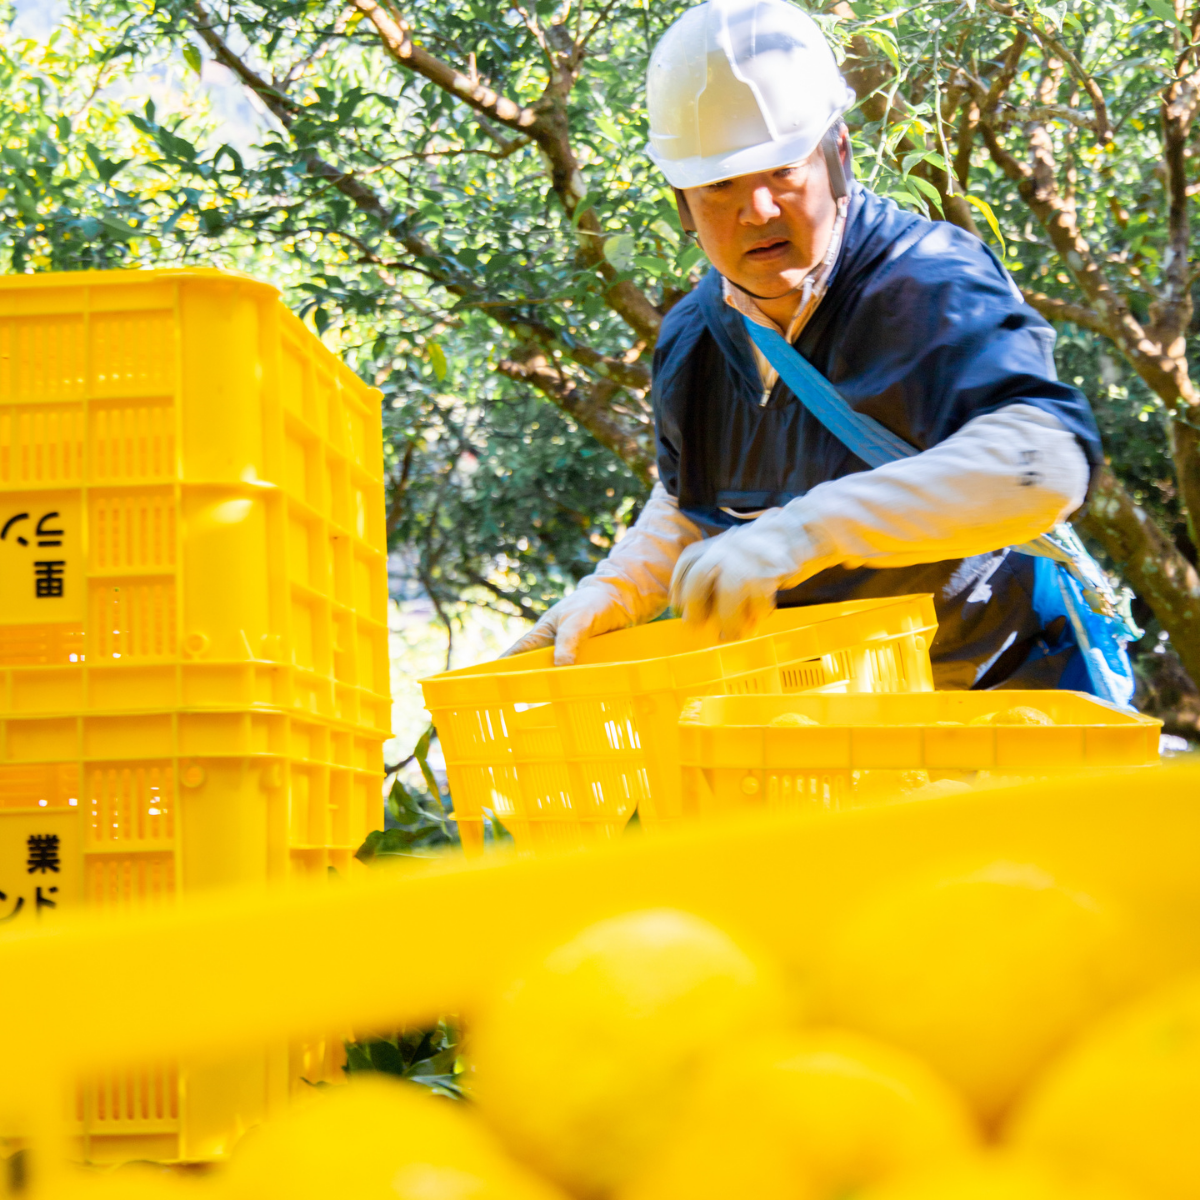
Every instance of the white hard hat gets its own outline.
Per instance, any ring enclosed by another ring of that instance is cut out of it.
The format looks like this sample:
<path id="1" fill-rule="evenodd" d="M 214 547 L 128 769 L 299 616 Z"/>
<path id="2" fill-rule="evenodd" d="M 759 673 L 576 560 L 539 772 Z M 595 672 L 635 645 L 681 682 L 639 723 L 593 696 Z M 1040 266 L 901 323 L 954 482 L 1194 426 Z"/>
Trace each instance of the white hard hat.
<path id="1" fill-rule="evenodd" d="M 786 0 L 706 0 L 675 21 L 655 47 L 646 76 L 651 139 L 645 150 L 675 188 L 694 187 L 741 175 L 777 169 L 807 157 L 855 100 L 818 26 L 807 14 Z"/>

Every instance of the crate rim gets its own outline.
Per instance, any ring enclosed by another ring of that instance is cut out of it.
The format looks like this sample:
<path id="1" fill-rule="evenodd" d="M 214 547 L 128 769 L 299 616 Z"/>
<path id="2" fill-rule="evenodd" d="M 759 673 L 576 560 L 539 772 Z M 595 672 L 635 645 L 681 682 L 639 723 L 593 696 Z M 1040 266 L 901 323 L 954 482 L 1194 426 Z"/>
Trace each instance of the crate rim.
<path id="1" fill-rule="evenodd" d="M 501 676 L 507 679 L 517 679 L 570 669 L 579 678 L 581 673 L 627 666 L 639 666 L 649 661 L 673 663 L 729 648 L 743 646 L 792 633 L 798 630 L 781 630 L 709 645 L 673 654 L 595 663 L 576 663 L 561 667 L 553 665 L 530 668 L 526 670 L 499 670 L 489 673 L 485 668 L 505 660 L 496 659 L 427 676 L 418 681 L 421 686 L 454 683 L 486 678 L 490 675 Z M 938 627 L 936 620 L 931 624 L 916 626 L 908 630 L 861 639 L 863 644 L 892 641 L 902 637 L 935 632 Z M 890 597 L 869 598 L 880 608 L 904 601 L 933 601 L 932 593 L 908 593 Z M 861 615 L 855 612 L 831 619 L 853 619 Z M 793 606 L 798 610 L 823 607 L 823 605 Z M 817 622 L 804 628 L 816 627 L 824 622 Z"/>
<path id="2" fill-rule="evenodd" d="M 62 285 L 85 286 L 117 286 L 135 280 L 143 282 L 181 280 L 234 282 L 249 285 L 279 299 L 283 294 L 278 286 L 243 272 L 212 267 L 171 267 L 154 269 L 111 269 L 54 272 L 41 272 L 29 275 L 10 273 L 0 275 L 0 289 L 17 290 L 24 288 L 53 289 Z"/>
<path id="3" fill-rule="evenodd" d="M 679 726 L 697 730 L 736 729 L 791 733 L 808 731 L 811 727 L 785 727 L 781 730 L 759 723 L 739 724 L 703 718 L 702 706 L 710 701 L 732 700 L 736 702 L 765 700 L 793 703 L 802 702 L 809 697 L 802 695 L 753 697 L 731 694 L 696 697 L 702 709 L 679 717 Z M 1111 728 L 1162 727 L 1163 720 L 1135 711 L 1131 711 L 1089 693 L 1068 689 L 1014 689 L 1002 695 L 1017 697 L 1035 696 L 1045 691 L 1077 697 L 1095 707 L 1126 719 L 1128 723 L 1118 722 L 1101 726 Z M 855 730 L 875 728 L 952 731 L 946 727 L 924 722 L 898 724 L 878 721 L 835 721 L 819 723 L 820 730 Z M 1048 728 L 1063 729 L 1086 729 L 1099 727 L 1093 722 L 1055 722 L 1053 726 L 978 726 L 984 729 L 1027 729 Z M 841 697 L 831 693 L 833 703 L 841 703 Z M 917 693 L 925 695 L 939 695 L 939 690 L 928 693 Z M 970 693 L 956 691 L 949 694 L 961 695 Z M 975 693 L 980 696 L 1002 693 Z M 863 699 L 856 695 L 855 701 Z"/>

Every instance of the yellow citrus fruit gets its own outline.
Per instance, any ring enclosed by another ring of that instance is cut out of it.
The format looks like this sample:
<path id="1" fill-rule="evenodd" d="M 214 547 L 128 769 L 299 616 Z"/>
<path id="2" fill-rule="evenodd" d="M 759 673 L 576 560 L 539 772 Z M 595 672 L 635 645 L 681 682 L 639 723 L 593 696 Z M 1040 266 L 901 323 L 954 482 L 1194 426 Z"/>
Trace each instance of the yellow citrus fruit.
<path id="1" fill-rule="evenodd" d="M 1126 1190 L 1113 1182 L 1067 1176 L 1042 1161 L 1001 1154 L 989 1154 L 962 1159 L 925 1172 L 920 1172 L 856 1196 L 856 1200 L 1152 1200 L 1147 1196 Z"/>
<path id="2" fill-rule="evenodd" d="M 1052 1065 L 1014 1115 L 1009 1134 L 1015 1145 L 1077 1167 L 1103 1168 L 1165 1200 L 1195 1200 L 1200 1197 L 1200 976 L 1193 976 L 1110 1015 Z"/>
<path id="3" fill-rule="evenodd" d="M 707 1051 L 778 1017 L 783 1005 L 774 978 L 721 930 L 690 914 L 661 910 L 629 914 L 593 925 L 534 965 L 492 1005 L 471 1033 L 476 1096 L 486 1115 L 517 1153 L 584 1197 L 606 1193 L 632 1175 L 671 1124 Z"/>
<path id="4" fill-rule="evenodd" d="M 837 1200 L 866 1185 L 973 1150 L 979 1137 L 965 1101 L 916 1057 L 848 1031 L 828 1029 L 786 1035 L 734 1047 L 714 1061 L 702 1076 L 693 1100 L 646 1170 L 618 1193 L 618 1200 L 725 1200 L 743 1196 L 761 1200 Z"/>
<path id="5" fill-rule="evenodd" d="M 973 718 L 967 723 L 972 726 L 992 725 L 997 726 L 1048 726 L 1056 724 L 1049 715 L 1037 708 L 1019 705 Z"/>
<path id="6" fill-rule="evenodd" d="M 220 1179 L 220 1195 L 235 1200 L 562 1200 L 558 1191 L 506 1157 L 487 1129 L 463 1106 L 433 1096 L 416 1085 L 376 1076 L 321 1090 L 312 1099 L 248 1135 Z"/>
<path id="7" fill-rule="evenodd" d="M 993 724 L 999 726 L 1051 726 L 1055 723 L 1051 717 L 1043 711 L 1034 707 L 1018 705 L 995 713 L 992 719 Z"/>
<path id="8" fill-rule="evenodd" d="M 819 722 L 803 714 L 795 712 L 787 712 L 776 715 L 768 723 L 771 728 L 786 728 L 819 727 Z"/>
<path id="9" fill-rule="evenodd" d="M 828 1020 L 866 1032 L 917 1053 L 966 1094 L 986 1121 L 997 1119 L 1030 1077 L 1080 1027 L 1120 996 L 1136 969 L 1121 917 L 1093 898 L 1068 889 L 1035 865 L 996 862 L 963 875 L 914 879 L 879 893 L 835 931 L 826 961 L 815 982 Z"/>

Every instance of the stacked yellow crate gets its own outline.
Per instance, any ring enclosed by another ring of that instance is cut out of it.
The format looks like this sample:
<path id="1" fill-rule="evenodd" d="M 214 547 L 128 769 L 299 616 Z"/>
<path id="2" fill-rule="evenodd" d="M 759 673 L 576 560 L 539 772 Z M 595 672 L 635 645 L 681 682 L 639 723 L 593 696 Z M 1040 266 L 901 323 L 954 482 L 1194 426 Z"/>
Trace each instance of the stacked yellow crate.
<path id="1" fill-rule="evenodd" d="M 380 400 L 287 311 L 270 285 L 211 270 L 64 274 L 0 279 L 0 930 L 27 928 L 79 903 L 106 909 L 168 902 L 182 890 L 352 870 L 354 850 L 378 820 L 381 742 L 390 734 Z M 319 1077 L 334 1064 L 336 1042 L 261 1057 L 189 1077 L 172 1066 L 84 1089 L 78 1125 L 93 1157 L 197 1158 L 217 1153 L 295 1076 Z"/>

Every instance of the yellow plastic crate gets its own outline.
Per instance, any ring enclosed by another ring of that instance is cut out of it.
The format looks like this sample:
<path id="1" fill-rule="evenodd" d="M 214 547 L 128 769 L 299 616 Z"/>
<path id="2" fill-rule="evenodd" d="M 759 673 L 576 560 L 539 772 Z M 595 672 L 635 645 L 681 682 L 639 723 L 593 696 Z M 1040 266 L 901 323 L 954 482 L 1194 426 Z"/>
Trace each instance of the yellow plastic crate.
<path id="1" fill-rule="evenodd" d="M 288 879 L 343 880 L 361 868 L 352 855 L 380 816 L 379 743 L 347 726 L 283 713 L 205 710 L 98 717 L 94 715 L 0 720 L 0 782 L 0 937 L 41 928 L 52 930 L 79 908 L 106 914 L 173 907 L 182 895 L 224 885 L 268 883 Z M 285 1103 L 290 1089 L 341 1077 L 341 1039 L 316 1037 L 206 1064 L 167 1062 L 113 1071 L 80 1087 L 71 1132 L 90 1161 L 195 1161 L 220 1157 L 245 1130 Z M 45 799 L 31 809 L 27 797 L 40 790 Z M 108 972 L 96 986 L 113 986 Z M 40 751 L 42 762 L 21 759 Z"/>
<path id="2" fill-rule="evenodd" d="M 133 711 L 252 703 L 277 704 L 390 735 L 380 394 L 362 383 L 282 305 L 273 286 L 208 269 L 149 272 L 97 272 L 0 277 L 0 714 Z M 259 664 L 287 666 L 288 672 L 264 672 Z"/>
<path id="3" fill-rule="evenodd" d="M 555 669 L 550 648 L 431 677 L 421 683 L 445 756 L 448 779 L 465 847 L 482 847 L 484 810 L 493 811 L 523 848 L 581 844 L 618 834 L 636 809 L 647 828 L 679 809 L 679 712 L 690 697 L 729 692 L 793 694 L 812 690 L 882 692 L 931 690 L 932 680 L 928 649 L 937 626 L 931 596 L 910 596 L 778 610 L 753 638 L 720 646 L 675 619 L 617 632 L 587 641 L 577 665 Z"/>
<path id="4" fill-rule="evenodd" d="M 1145 932 L 1144 986 L 1200 965 L 1200 883 L 1194 849 L 1200 839 L 1200 768 L 1174 766 L 1141 771 L 1090 772 L 1043 783 L 836 815 L 753 817 L 676 837 L 619 841 L 589 853 L 432 864 L 417 870 L 382 870 L 354 886 L 277 895 L 215 894 L 170 913 L 132 915 L 104 922 L 86 916 L 23 939 L 0 940 L 0 977 L 30 981 L 28 986 L 0 989 L 0 1111 L 20 1113 L 34 1140 L 32 1200 L 51 1200 L 62 1135 L 62 1096 L 79 1070 L 107 1070 L 116 1062 L 183 1056 L 210 1065 L 254 1042 L 323 1026 L 386 1029 L 428 1022 L 447 1012 L 474 1016 L 488 997 L 531 954 L 617 913 L 662 906 L 694 912 L 779 959 L 791 979 L 810 975 L 836 922 L 869 895 L 915 873 L 961 872 L 964 865 L 998 860 L 1035 866 L 1087 893 L 1103 895 Z M 397 928 L 414 923 L 439 930 L 416 955 L 379 953 Z M 347 969 L 313 971 L 312 962 L 347 964 Z M 103 970 L 107 986 L 93 988 Z"/>
<path id="5" fill-rule="evenodd" d="M 681 719 L 682 803 L 677 818 L 723 814 L 746 808 L 777 810 L 850 807 L 903 796 L 942 779 L 965 783 L 1014 782 L 1088 768 L 1144 766 L 1158 762 L 1161 721 L 1125 711 L 1094 697 L 1073 691 L 930 692 L 922 695 L 723 696 L 698 700 Z M 971 725 L 970 720 L 1016 706 L 1032 706 L 1053 719 L 1053 726 Z M 797 713 L 817 722 L 816 726 L 776 728 L 769 722 L 785 713 Z"/>
<path id="6" fill-rule="evenodd" d="M 390 735 L 380 394 L 362 383 L 282 305 L 273 286 L 213 270 L 87 273 L 0 278 L 0 894 L 0 935 L 56 925 L 80 905 L 100 912 L 174 905 L 181 895 L 212 886 L 353 872 L 353 852 L 378 821 L 381 744 Z M 142 1073 L 118 1071 L 81 1089 L 74 1130 L 96 1160 L 205 1158 L 217 1155 L 303 1076 L 316 1080 L 336 1073 L 340 1042 L 321 1038 L 201 1069 L 173 1061 Z"/>

